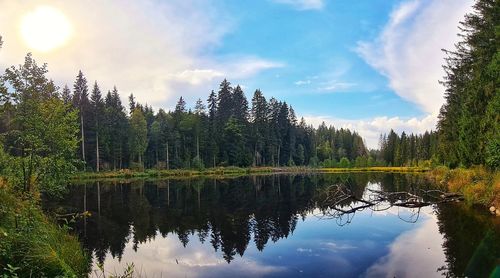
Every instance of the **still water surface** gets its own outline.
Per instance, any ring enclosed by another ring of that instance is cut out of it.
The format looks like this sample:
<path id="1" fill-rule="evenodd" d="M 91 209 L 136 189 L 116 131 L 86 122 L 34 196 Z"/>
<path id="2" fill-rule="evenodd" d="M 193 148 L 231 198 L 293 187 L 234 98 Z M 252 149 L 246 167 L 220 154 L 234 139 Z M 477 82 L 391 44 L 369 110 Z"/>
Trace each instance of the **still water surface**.
<path id="1" fill-rule="evenodd" d="M 148 277 L 436 277 L 451 276 L 488 277 L 499 273 L 500 234 L 489 216 L 480 214 L 460 204 L 440 204 L 417 209 L 379 207 L 366 209 L 350 214 L 334 214 L 318 196 L 331 184 L 345 184 L 356 196 L 365 197 L 369 189 L 383 190 L 388 192 L 430 187 L 420 175 L 355 173 L 351 174 L 280 175 L 253 176 L 225 179 L 202 178 L 179 180 L 95 182 L 71 186 L 63 200 L 46 200 L 44 205 L 47 210 L 60 213 L 90 211 L 92 216 L 78 220 L 74 225 L 74 230 L 93 259 L 93 268 L 102 263 L 106 272 L 121 273 L 127 264 L 134 263 L 136 272 Z"/>

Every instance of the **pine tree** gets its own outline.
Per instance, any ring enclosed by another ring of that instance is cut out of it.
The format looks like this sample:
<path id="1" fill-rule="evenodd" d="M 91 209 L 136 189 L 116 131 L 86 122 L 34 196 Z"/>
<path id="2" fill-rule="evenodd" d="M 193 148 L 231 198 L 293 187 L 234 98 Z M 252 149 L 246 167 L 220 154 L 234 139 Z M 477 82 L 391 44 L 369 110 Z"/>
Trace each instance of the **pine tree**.
<path id="1" fill-rule="evenodd" d="M 466 15 L 460 27 L 462 40 L 455 47 L 453 51 L 444 51 L 447 55 L 445 69 L 446 75 L 442 83 L 446 89 L 446 102 L 440 110 L 438 127 L 439 133 L 439 150 L 442 161 L 448 162 L 451 166 L 455 166 L 459 163 L 466 165 L 479 164 L 484 164 L 488 156 L 488 143 L 499 139 L 499 125 L 498 111 L 490 108 L 495 106 L 495 97 L 498 98 L 500 81 L 500 72 L 499 62 L 500 58 L 498 41 L 499 37 L 498 29 L 500 25 L 500 3 L 495 0 L 478 0 L 473 7 L 474 11 Z"/>
<path id="2" fill-rule="evenodd" d="M 61 98 L 65 104 L 69 104 L 73 102 L 72 101 L 71 91 L 67 85 L 66 84 L 63 88 L 61 95 Z"/>
<path id="3" fill-rule="evenodd" d="M 237 85 L 233 92 L 232 97 L 232 116 L 242 124 L 248 123 L 247 122 L 249 117 L 249 113 L 248 102 L 245 95 L 243 91 L 239 85 Z"/>
<path id="4" fill-rule="evenodd" d="M 85 136 L 85 131 L 88 130 L 88 125 L 86 121 L 88 114 L 89 103 L 88 94 L 88 90 L 87 81 L 82 72 L 80 70 L 77 76 L 73 88 L 74 91 L 73 96 L 73 103 L 74 107 L 78 108 L 80 121 L 80 129 L 81 151 L 81 157 L 85 164 L 86 162 L 86 151 L 85 147 L 87 143 Z"/>
<path id="5" fill-rule="evenodd" d="M 104 109 L 104 100 L 102 99 L 102 95 L 99 87 L 96 81 L 91 94 L 90 103 L 92 108 L 93 126 L 92 130 L 93 130 L 95 140 L 94 144 L 95 144 L 95 169 L 98 173 L 100 169 L 100 153 L 99 136 L 103 127 L 102 128 L 103 117 L 105 112 Z"/>

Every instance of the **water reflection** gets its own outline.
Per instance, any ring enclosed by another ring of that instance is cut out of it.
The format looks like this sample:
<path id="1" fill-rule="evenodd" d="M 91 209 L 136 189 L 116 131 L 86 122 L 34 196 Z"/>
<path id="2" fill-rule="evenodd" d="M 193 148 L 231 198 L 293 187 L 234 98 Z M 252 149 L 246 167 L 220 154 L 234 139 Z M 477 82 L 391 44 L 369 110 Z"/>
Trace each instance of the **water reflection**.
<path id="1" fill-rule="evenodd" d="M 413 276 L 410 265 L 418 269 L 425 269 L 426 276 L 456 276 L 485 267 L 490 271 L 495 265 L 495 258 L 499 257 L 498 248 L 486 252 L 487 262 L 465 267 L 463 262 L 472 256 L 469 249 L 464 250 L 460 243 L 466 236 L 450 227 L 461 225 L 453 214 L 463 215 L 455 206 L 429 207 L 423 209 L 414 224 L 399 220 L 413 217 L 414 211 L 396 207 L 382 212 L 367 210 L 349 216 L 349 225 L 340 227 L 337 221 L 321 220 L 317 217 L 330 209 L 318 200 L 323 188 L 333 184 L 345 184 L 357 196 L 364 197 L 367 186 L 388 191 L 399 191 L 430 186 L 418 175 L 374 174 L 361 173 L 353 175 L 291 175 L 251 176 L 232 179 L 200 179 L 94 183 L 72 186 L 65 200 L 45 202 L 46 209 L 66 212 L 89 210 L 93 215 L 77 222 L 75 229 L 85 247 L 94 257 L 94 263 L 104 263 L 106 270 L 122 270 L 126 263 L 132 262 L 150 276 L 161 274 L 171 277 L 217 277 L 237 275 L 247 277 L 263 276 L 284 277 L 298 276 L 339 277 L 366 276 L 372 277 L 399 276 Z M 478 239 L 474 244 L 481 245 L 482 232 L 490 226 L 471 224 Z M 489 242 L 494 248 L 499 246 L 498 235 L 494 233 Z M 463 218 L 468 223 L 473 220 Z"/>

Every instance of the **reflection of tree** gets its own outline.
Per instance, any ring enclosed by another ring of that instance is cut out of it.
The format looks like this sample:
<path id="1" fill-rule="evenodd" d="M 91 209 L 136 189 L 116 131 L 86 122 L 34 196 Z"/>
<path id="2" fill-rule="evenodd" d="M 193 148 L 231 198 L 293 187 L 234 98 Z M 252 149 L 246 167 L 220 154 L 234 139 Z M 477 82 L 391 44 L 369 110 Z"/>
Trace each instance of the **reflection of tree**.
<path id="1" fill-rule="evenodd" d="M 318 204 L 322 207 L 320 217 L 323 217 L 335 219 L 339 225 L 349 224 L 356 212 L 368 209 L 375 211 L 381 211 L 388 210 L 393 207 L 412 209 L 413 213 L 408 222 L 415 223 L 418 219 L 421 207 L 439 204 L 447 202 L 454 202 L 464 199 L 460 194 L 446 193 L 436 189 L 425 190 L 419 187 L 412 186 L 405 191 L 387 191 L 370 188 L 366 188 L 362 197 L 359 197 L 359 192 L 355 193 L 346 184 L 334 184 L 322 189 L 318 195 L 317 200 Z"/>
<path id="2" fill-rule="evenodd" d="M 292 176 L 278 175 L 245 177 L 224 180 L 202 179 L 167 181 L 120 183 L 101 183 L 98 197 L 97 187 L 93 185 L 71 187 L 67 197 L 57 203 L 49 202 L 46 207 L 54 210 L 54 206 L 63 207 L 66 212 L 82 211 L 86 195 L 86 207 L 93 215 L 77 223 L 76 229 L 86 249 L 95 254 L 99 262 L 103 261 L 107 252 L 120 259 L 127 242 L 132 242 L 135 248 L 158 235 L 165 237 L 170 234 L 177 236 L 183 245 L 187 246 L 193 234 L 203 243 L 211 244 L 215 250 L 223 253 L 223 258 L 229 262 L 237 255 L 243 256 L 252 238 L 257 249 L 262 251 L 270 240 L 275 242 L 293 233 L 300 217 L 304 217 L 315 209 L 325 210 L 329 208 L 327 203 L 318 201 L 327 185 L 342 184 L 357 198 L 363 198 L 368 184 L 375 183 L 380 185 L 380 191 L 394 191 L 427 189 L 427 185 L 417 175 L 394 175 L 361 173 L 354 175 L 345 174 L 327 175 L 300 175 Z M 345 204 L 351 204 L 353 200 L 346 200 Z M 100 215 L 98 201 L 100 198 Z"/>
<path id="3" fill-rule="evenodd" d="M 95 254 L 99 262 L 103 261 L 108 251 L 114 256 L 120 258 L 126 243 L 130 240 L 135 250 L 141 243 L 153 238 L 158 233 L 165 237 L 169 234 L 175 234 L 185 247 L 189 244 L 190 235 L 196 234 L 201 242 L 210 241 L 214 248 L 221 251 L 225 260 L 230 262 L 236 254 L 242 256 L 247 248 L 253 232 L 256 247 L 261 251 L 269 240 L 275 241 L 288 236 L 295 228 L 299 215 L 305 215 L 314 208 L 313 197 L 317 192 L 318 184 L 326 184 L 325 178 L 297 176 L 277 176 L 244 177 L 236 179 L 215 180 L 209 179 L 183 180 L 175 181 L 120 183 L 109 184 L 101 183 L 98 192 L 97 187 L 91 185 L 71 187 L 71 191 L 65 199 L 56 205 L 74 212 L 83 210 L 83 204 L 86 199 L 86 209 L 91 212 L 92 216 L 77 223 L 76 229 L 86 248 Z"/>
<path id="4" fill-rule="evenodd" d="M 500 258 L 500 238 L 499 227 L 495 227 L 489 218 L 492 216 L 478 214 L 475 210 L 466 207 L 461 204 L 454 204 L 456 205 L 439 206 L 437 213 L 439 229 L 444 238 L 443 248 L 445 252 L 447 265 L 438 270 L 448 277 L 494 277 L 493 272 L 498 266 L 498 261 Z M 497 275 L 499 270 L 497 269 Z"/>

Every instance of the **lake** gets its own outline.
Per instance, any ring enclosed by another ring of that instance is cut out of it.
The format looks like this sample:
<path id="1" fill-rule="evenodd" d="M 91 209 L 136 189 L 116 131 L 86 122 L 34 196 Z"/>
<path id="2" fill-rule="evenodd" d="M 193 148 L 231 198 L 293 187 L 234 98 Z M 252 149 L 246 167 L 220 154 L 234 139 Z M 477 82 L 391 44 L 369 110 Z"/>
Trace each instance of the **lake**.
<path id="1" fill-rule="evenodd" d="M 352 173 L 346 174 L 262 175 L 220 179 L 200 178 L 174 180 L 89 182 L 70 186 L 63 199 L 43 201 L 44 208 L 52 212 L 63 213 L 89 211 L 92 215 L 77 219 L 71 226 L 92 258 L 94 271 L 99 272 L 97 265 L 102 265 L 106 273 L 120 273 L 133 262 L 135 273 L 147 277 L 437 277 L 447 276 L 492 277 L 499 274 L 500 236 L 498 221 L 478 210 L 467 208 L 464 204 L 455 202 L 430 205 L 421 208 L 391 207 L 387 202 L 357 210 L 359 202 L 343 201 L 339 209 L 331 209 L 324 192 L 333 185 L 341 185 L 361 199 L 370 199 L 375 192 L 418 191 L 433 188 L 421 174 Z"/>

